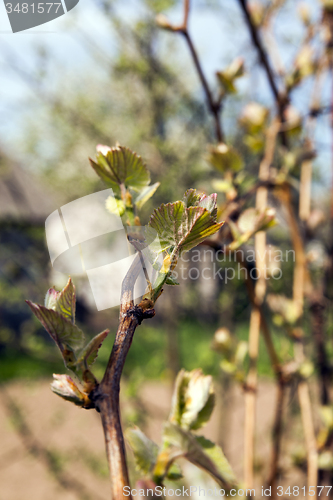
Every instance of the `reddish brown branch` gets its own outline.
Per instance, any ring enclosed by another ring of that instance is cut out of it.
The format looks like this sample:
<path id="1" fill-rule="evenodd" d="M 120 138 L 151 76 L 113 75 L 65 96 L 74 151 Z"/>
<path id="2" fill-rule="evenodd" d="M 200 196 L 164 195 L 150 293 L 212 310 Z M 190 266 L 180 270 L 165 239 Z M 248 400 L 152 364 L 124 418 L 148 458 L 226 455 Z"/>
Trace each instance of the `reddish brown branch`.
<path id="1" fill-rule="evenodd" d="M 129 480 L 123 434 L 121 424 L 119 403 L 120 381 L 125 361 L 132 342 L 135 330 L 142 320 L 154 315 L 154 309 L 145 310 L 139 305 L 134 307 L 133 296 L 133 289 L 140 270 L 140 259 L 137 257 L 134 261 L 123 283 L 122 289 L 119 324 L 115 340 L 104 377 L 101 383 L 93 392 L 90 396 L 94 402 L 96 407 L 100 412 L 104 431 L 106 450 L 110 471 L 112 499 L 117 500 L 123 499 L 124 487 L 129 485 Z"/>

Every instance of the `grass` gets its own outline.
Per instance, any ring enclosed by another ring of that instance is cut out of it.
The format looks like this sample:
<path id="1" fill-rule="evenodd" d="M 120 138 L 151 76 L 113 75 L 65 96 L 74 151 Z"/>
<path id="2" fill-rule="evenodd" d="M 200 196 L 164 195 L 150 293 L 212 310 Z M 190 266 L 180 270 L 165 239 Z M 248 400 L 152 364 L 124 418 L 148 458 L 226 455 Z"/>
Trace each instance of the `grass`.
<path id="1" fill-rule="evenodd" d="M 125 377 L 129 379 L 133 376 L 143 379 L 152 379 L 159 380 L 165 378 L 168 373 L 168 352 L 167 347 L 168 341 L 166 332 L 162 326 L 156 327 L 147 323 L 137 329 L 125 366 L 124 373 Z M 201 367 L 205 374 L 218 375 L 220 368 L 221 355 L 213 350 L 211 346 L 215 330 L 214 325 L 186 319 L 178 324 L 179 355 L 181 367 L 190 370 Z M 19 353 L 13 350 L 0 357 L 0 380 L 5 381 L 20 378 L 27 378 L 52 377 L 52 373 L 65 373 L 65 369 L 60 356 L 52 356 L 56 361 L 49 361 L 43 358 L 41 354 L 37 356 Z M 94 373 L 100 378 L 104 371 L 114 339 L 112 334 L 105 342 L 100 351 L 99 357 L 94 366 Z M 263 340 L 261 337 L 259 354 L 258 369 L 259 375 L 272 377 L 273 373 Z M 278 352 L 283 353 L 284 361 L 291 355 L 291 344 L 289 340 L 275 332 L 274 339 Z M 244 322 L 236 327 L 234 334 L 238 340 L 247 340 L 248 332 L 248 323 Z M 49 347 L 55 351 L 57 347 Z"/>

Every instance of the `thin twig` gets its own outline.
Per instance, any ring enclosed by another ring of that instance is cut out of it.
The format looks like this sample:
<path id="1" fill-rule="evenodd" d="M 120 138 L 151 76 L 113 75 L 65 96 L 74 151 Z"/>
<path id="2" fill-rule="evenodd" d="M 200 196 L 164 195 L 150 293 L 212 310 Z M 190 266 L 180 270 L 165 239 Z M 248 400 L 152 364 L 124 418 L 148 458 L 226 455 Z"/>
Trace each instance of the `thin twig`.
<path id="1" fill-rule="evenodd" d="M 188 25 L 190 9 L 190 0 L 184 0 L 184 18 L 181 26 L 173 27 L 173 31 L 181 33 L 184 37 L 189 48 L 192 58 L 206 97 L 208 108 L 214 120 L 215 126 L 215 134 L 218 142 L 223 142 L 224 136 L 220 120 L 220 115 L 222 107 L 221 99 L 215 100 L 207 80 L 204 74 L 203 69 L 201 64 L 191 36 L 189 35 Z"/>

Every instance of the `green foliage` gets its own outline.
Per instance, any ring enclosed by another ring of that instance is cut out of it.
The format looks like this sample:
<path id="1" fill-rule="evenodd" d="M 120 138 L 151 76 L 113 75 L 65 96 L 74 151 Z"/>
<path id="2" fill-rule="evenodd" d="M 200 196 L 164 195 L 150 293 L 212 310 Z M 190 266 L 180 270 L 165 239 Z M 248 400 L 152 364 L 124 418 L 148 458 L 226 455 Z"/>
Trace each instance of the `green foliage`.
<path id="1" fill-rule="evenodd" d="M 236 485 L 236 479 L 228 462 L 222 451 L 222 449 L 210 441 L 201 436 L 197 436 L 169 422 L 165 424 L 163 431 L 164 445 L 164 449 L 161 454 L 164 461 L 167 449 L 169 452 L 169 458 L 168 467 L 177 458 L 183 457 L 212 476 L 215 481 L 221 486 L 229 488 Z M 163 477 L 163 475 L 160 476 L 163 462 L 161 464 L 158 459 L 155 469 L 155 477 Z"/>
<path id="2" fill-rule="evenodd" d="M 228 172 L 236 172 L 242 169 L 244 165 L 243 160 L 238 152 L 231 146 L 222 143 L 217 146 L 211 147 L 209 152 L 208 161 L 219 171 L 223 173 Z"/>
<path id="3" fill-rule="evenodd" d="M 198 369 L 191 372 L 186 372 L 185 370 L 181 370 L 178 375 L 173 396 L 171 413 L 169 417 L 170 422 L 175 423 L 186 430 L 191 430 L 198 429 L 208 422 L 214 408 L 215 400 L 215 395 L 213 389 L 211 376 L 204 376 L 199 368 Z"/>
<path id="4" fill-rule="evenodd" d="M 146 202 L 153 196 L 160 184 L 158 182 L 150 186 L 150 174 L 141 157 L 134 152 L 127 148 L 118 144 L 114 147 L 100 145 L 97 146 L 97 151 L 96 162 L 89 158 L 91 166 L 107 186 L 112 188 L 116 198 L 110 197 L 106 203 L 106 208 L 111 212 L 121 216 L 126 215 L 126 223 L 129 225 L 135 225 L 139 221 L 135 218 L 137 209 L 141 209 Z"/>
<path id="5" fill-rule="evenodd" d="M 75 324 L 75 288 L 70 277 L 68 282 L 62 291 L 58 292 L 52 288 L 48 290 L 45 300 L 45 306 L 35 304 L 30 301 L 26 301 L 32 311 L 39 320 L 59 348 L 61 352 L 66 367 L 73 371 L 83 385 L 82 391 L 68 375 L 54 375 L 54 381 L 51 387 L 54 392 L 65 399 L 83 407 L 87 408 L 91 406 L 88 395 L 95 386 L 97 382 L 94 376 L 89 369 L 95 360 L 99 349 L 109 332 L 108 330 L 103 331 L 95 337 L 81 350 L 84 340 L 84 334 Z"/>
<path id="6" fill-rule="evenodd" d="M 91 366 L 95 361 L 98 355 L 98 351 L 109 332 L 109 330 L 106 330 L 96 335 L 83 350 L 79 353 L 78 358 L 77 364 L 83 371 Z"/>
<path id="7" fill-rule="evenodd" d="M 145 475 L 149 475 L 156 484 L 162 484 L 166 478 L 173 479 L 180 477 L 180 470 L 176 468 L 175 460 L 183 457 L 212 476 L 220 485 L 230 487 L 236 484 L 236 480 L 229 464 L 221 449 L 215 444 L 201 436 L 195 435 L 191 430 L 198 429 L 209 420 L 214 406 L 214 394 L 211 377 L 203 375 L 200 368 L 191 372 L 181 371 L 178 375 L 172 402 L 172 408 L 168 422 L 163 427 L 162 444 L 160 448 L 143 434 L 140 430 L 136 428 L 127 432 L 127 436 L 135 456 L 137 466 Z"/>
<path id="8" fill-rule="evenodd" d="M 150 175 L 148 170 L 142 160 L 142 158 L 128 148 L 118 145 L 111 147 L 99 145 L 97 148 L 97 155 L 96 157 L 97 163 L 90 158 L 91 165 L 107 186 L 111 187 L 119 195 L 121 185 L 139 192 L 143 189 L 150 183 Z"/>
<path id="9" fill-rule="evenodd" d="M 220 84 L 224 92 L 234 94 L 238 92 L 235 86 L 235 80 L 244 75 L 244 60 L 241 58 L 237 58 L 226 68 L 222 71 L 217 72 L 216 74 Z"/>
<path id="10" fill-rule="evenodd" d="M 184 197 L 184 201 L 180 201 L 166 205 L 162 204 L 159 208 L 155 210 L 149 222 L 149 226 L 153 228 L 158 234 L 161 246 L 163 251 L 170 250 L 177 255 L 181 255 L 182 252 L 187 251 L 196 246 L 210 236 L 216 233 L 223 224 L 216 221 L 216 195 L 194 197 L 192 191 L 189 195 L 187 191 Z"/>
<path id="11" fill-rule="evenodd" d="M 209 196 L 202 194 L 198 194 L 195 190 L 191 189 L 185 193 L 182 201 L 162 205 L 154 211 L 150 219 L 148 228 L 146 232 L 148 239 L 153 240 L 150 229 L 154 230 L 154 236 L 157 232 L 158 238 L 157 246 L 152 243 L 149 247 L 151 253 L 150 257 L 153 264 L 157 264 L 158 254 L 163 252 L 165 255 L 163 263 L 159 268 L 159 273 L 150 293 L 147 294 L 146 298 L 155 301 L 160 294 L 163 286 L 166 283 L 173 285 L 178 284 L 172 277 L 172 272 L 176 266 L 178 257 L 184 252 L 188 251 L 201 243 L 208 237 L 216 233 L 224 223 L 217 223 L 216 193 Z"/>
<path id="12" fill-rule="evenodd" d="M 56 343 L 63 355 L 67 365 L 70 365 L 72 361 L 70 355 L 73 349 L 77 349 L 81 347 L 84 341 L 84 334 L 78 327 L 61 314 L 44 306 L 32 303 L 31 301 L 27 301 L 30 308 L 43 325 L 46 330 Z"/>
<path id="13" fill-rule="evenodd" d="M 128 429 L 125 434 L 127 440 L 133 451 L 135 457 L 137 469 L 144 475 L 148 475 L 152 470 L 157 458 L 159 449 L 158 445 L 151 440 L 137 427 L 132 429 Z"/>
<path id="14" fill-rule="evenodd" d="M 66 375 L 58 375 L 54 374 L 53 376 L 54 380 L 51 386 L 52 391 L 64 399 L 73 403 L 78 406 L 89 408 L 90 404 L 87 394 L 80 390 L 70 376 Z"/>
<path id="15" fill-rule="evenodd" d="M 273 208 L 268 207 L 263 210 L 252 208 L 247 209 L 239 216 L 237 224 L 230 220 L 229 224 L 234 240 L 229 246 L 230 250 L 235 250 L 245 243 L 258 231 L 264 231 L 276 225 L 275 212 Z"/>
<path id="16" fill-rule="evenodd" d="M 134 203 L 138 209 L 141 209 L 146 202 L 152 197 L 160 185 L 159 181 L 142 189 L 138 196 L 134 198 Z"/>

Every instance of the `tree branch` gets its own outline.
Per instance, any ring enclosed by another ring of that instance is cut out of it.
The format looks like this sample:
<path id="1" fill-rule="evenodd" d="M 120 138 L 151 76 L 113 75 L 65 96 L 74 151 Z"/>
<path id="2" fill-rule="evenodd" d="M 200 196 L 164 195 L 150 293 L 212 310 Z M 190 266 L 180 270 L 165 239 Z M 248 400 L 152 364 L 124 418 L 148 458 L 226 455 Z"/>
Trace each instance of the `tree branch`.
<path id="1" fill-rule="evenodd" d="M 215 134 L 218 142 L 224 142 L 224 135 L 220 121 L 220 114 L 222 107 L 221 99 L 217 100 L 214 99 L 213 95 L 203 71 L 199 58 L 188 29 L 188 24 L 190 9 L 190 0 L 184 0 L 184 17 L 182 25 L 178 26 L 169 26 L 172 31 L 181 33 L 184 37 L 189 48 L 192 58 L 206 97 L 208 108 L 214 120 L 215 126 Z"/>
<path id="2" fill-rule="evenodd" d="M 140 271 L 140 259 L 137 255 L 123 282 L 122 289 L 119 324 L 115 340 L 106 370 L 102 381 L 91 396 L 101 416 L 104 432 L 107 457 L 110 471 L 112 498 L 114 500 L 123 499 L 124 486 L 129 486 L 129 480 L 123 434 L 121 424 L 119 403 L 120 381 L 124 365 L 136 328 L 144 318 L 152 317 L 155 313 L 153 309 L 144 310 L 140 305 L 134 306 L 133 295 L 134 285 Z"/>
<path id="3" fill-rule="evenodd" d="M 279 117 L 281 124 L 285 121 L 284 111 L 288 103 L 288 97 L 286 93 L 281 93 L 278 88 L 275 80 L 275 76 L 272 68 L 267 54 L 262 43 L 259 33 L 254 23 L 253 23 L 249 9 L 248 10 L 247 0 L 239 0 L 240 5 L 245 16 L 246 21 L 249 29 L 252 41 L 257 50 L 259 54 L 260 61 L 266 73 L 271 90 L 272 91 L 277 108 Z M 285 133 L 281 132 L 282 141 L 285 146 L 287 145 L 287 138 Z"/>

